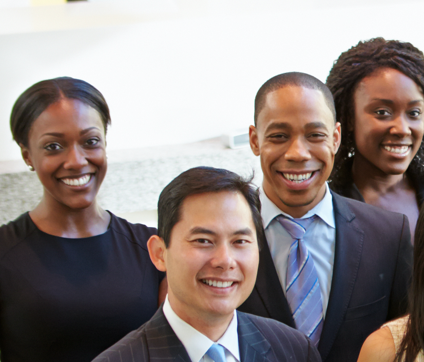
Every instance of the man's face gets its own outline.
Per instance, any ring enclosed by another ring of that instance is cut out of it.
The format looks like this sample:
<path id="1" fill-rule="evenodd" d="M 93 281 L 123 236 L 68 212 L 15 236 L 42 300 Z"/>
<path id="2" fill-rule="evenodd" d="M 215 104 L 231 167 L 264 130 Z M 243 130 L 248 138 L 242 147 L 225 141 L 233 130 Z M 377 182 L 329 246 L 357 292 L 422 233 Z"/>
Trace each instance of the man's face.
<path id="1" fill-rule="evenodd" d="M 267 94 L 265 105 L 258 115 L 257 126 L 250 126 L 250 144 L 255 155 L 260 156 L 262 170 L 264 175 L 263 186 L 265 193 L 275 205 L 288 214 L 294 217 L 300 217 L 319 203 L 325 193 L 325 182 L 328 178 L 332 170 L 335 155 L 339 147 L 341 136 L 340 123 L 334 124 L 334 119 L 321 91 L 297 86 L 287 86 Z"/>
<path id="2" fill-rule="evenodd" d="M 250 294 L 255 284 L 259 260 L 259 253 L 256 232 L 250 208 L 244 196 L 238 192 L 225 191 L 216 193 L 206 193 L 189 196 L 182 204 L 180 221 L 172 228 L 169 247 L 164 250 L 164 258 L 168 282 L 168 295 L 171 306 L 178 316 L 190 324 L 195 325 L 199 320 L 205 323 L 223 317 L 231 320 L 234 310 L 245 301 Z"/>

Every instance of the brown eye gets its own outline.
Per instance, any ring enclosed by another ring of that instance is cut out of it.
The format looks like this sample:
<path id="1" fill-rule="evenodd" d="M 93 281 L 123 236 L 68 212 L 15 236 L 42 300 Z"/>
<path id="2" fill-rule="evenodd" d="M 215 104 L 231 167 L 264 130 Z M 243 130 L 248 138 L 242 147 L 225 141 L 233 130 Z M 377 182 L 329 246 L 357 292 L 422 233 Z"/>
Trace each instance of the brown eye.
<path id="1" fill-rule="evenodd" d="M 45 150 L 50 151 L 57 151 L 63 148 L 57 143 L 53 143 L 46 145 L 44 148 Z"/>
<path id="2" fill-rule="evenodd" d="M 384 109 L 379 109 L 381 110 L 377 110 L 375 113 L 379 116 L 383 116 L 381 117 L 388 116 L 390 115 L 390 112 Z"/>
<path id="3" fill-rule="evenodd" d="M 90 138 L 90 139 L 86 141 L 87 145 L 92 146 L 98 145 L 97 144 L 101 141 L 97 138 Z"/>

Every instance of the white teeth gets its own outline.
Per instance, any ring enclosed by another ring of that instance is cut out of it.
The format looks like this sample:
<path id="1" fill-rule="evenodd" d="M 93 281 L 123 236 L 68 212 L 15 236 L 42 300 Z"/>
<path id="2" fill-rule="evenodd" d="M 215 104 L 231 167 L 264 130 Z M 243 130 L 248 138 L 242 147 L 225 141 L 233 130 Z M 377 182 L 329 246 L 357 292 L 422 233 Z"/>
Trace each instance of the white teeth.
<path id="1" fill-rule="evenodd" d="M 393 147 L 389 146 L 384 146 L 384 149 L 392 153 L 401 154 L 405 153 L 409 150 L 409 146 L 397 146 Z"/>
<path id="2" fill-rule="evenodd" d="M 219 288 L 225 288 L 230 286 L 235 282 L 231 281 L 226 282 L 221 281 L 211 280 L 202 280 L 203 283 L 208 285 L 211 286 Z"/>
<path id="3" fill-rule="evenodd" d="M 88 183 L 91 177 L 91 175 L 86 175 L 79 178 L 65 178 L 60 180 L 67 185 L 72 186 L 80 186 L 84 185 Z"/>
<path id="4" fill-rule="evenodd" d="M 293 182 L 298 183 L 304 182 L 304 181 L 309 179 L 311 177 L 312 173 L 313 172 L 308 172 L 310 173 L 300 174 L 295 174 L 283 173 L 283 176 L 287 179 Z"/>

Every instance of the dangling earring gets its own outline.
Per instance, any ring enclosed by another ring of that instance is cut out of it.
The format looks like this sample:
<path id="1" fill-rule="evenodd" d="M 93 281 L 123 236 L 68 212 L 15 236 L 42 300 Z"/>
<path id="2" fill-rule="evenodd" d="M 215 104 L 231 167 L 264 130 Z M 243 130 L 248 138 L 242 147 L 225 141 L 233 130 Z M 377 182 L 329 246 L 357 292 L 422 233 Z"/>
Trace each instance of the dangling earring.
<path id="1" fill-rule="evenodd" d="M 28 165 L 28 167 L 30 171 L 34 171 L 35 170 L 33 166 L 32 165 Z"/>

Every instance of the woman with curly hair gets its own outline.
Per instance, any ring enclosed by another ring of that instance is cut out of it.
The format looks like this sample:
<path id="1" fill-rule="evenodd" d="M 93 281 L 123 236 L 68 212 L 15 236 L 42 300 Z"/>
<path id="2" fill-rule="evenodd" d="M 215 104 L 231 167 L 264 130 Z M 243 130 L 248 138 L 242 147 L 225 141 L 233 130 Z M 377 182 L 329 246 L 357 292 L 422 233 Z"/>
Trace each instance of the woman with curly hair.
<path id="1" fill-rule="evenodd" d="M 389 322 L 373 333 L 367 338 L 362 347 L 358 360 L 358 362 L 424 362 L 424 300 L 423 296 L 424 290 L 424 208 L 422 206 L 416 226 L 414 252 L 413 272 L 410 295 L 409 311 L 409 315 L 399 319 Z"/>
<path id="2" fill-rule="evenodd" d="M 410 222 L 411 234 L 413 236 L 420 206 L 424 199 L 424 147 L 422 141 L 424 130 L 424 95 L 424 54 L 410 43 L 392 40 L 387 41 L 381 37 L 358 43 L 358 44 L 342 54 L 334 64 L 327 79 L 327 84 L 334 96 L 338 122 L 342 124 L 342 142 L 336 158 L 330 185 L 335 192 L 388 210 L 406 214 Z"/>

